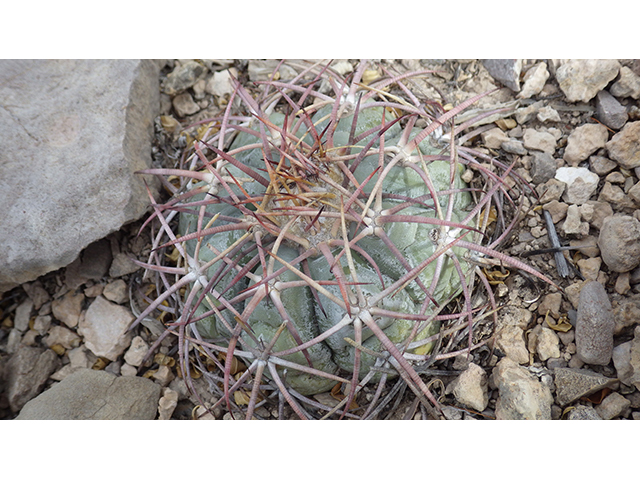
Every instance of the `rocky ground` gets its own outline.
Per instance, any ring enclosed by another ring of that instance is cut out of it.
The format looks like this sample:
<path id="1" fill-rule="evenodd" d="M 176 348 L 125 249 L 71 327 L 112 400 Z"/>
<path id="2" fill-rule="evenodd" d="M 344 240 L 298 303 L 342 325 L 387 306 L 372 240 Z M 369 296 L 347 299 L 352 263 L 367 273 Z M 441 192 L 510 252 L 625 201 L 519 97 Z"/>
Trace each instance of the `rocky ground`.
<path id="1" fill-rule="evenodd" d="M 438 70 L 427 82 L 416 78 L 410 86 L 430 98 L 443 94 L 445 103 L 455 104 L 495 86 L 503 87 L 471 108 L 475 112 L 500 108 L 504 111 L 486 118 L 466 143 L 516 165 L 515 170 L 534 187 L 521 221 L 504 251 L 536 267 L 563 288 L 563 292 L 530 281 L 513 270 L 496 279 L 495 291 L 502 305 L 495 331 L 495 349 L 440 362 L 441 402 L 449 419 L 640 419 L 640 116 L 640 60 L 559 61 L 385 60 L 374 63 L 399 72 L 430 67 Z M 138 310 L 131 297 L 143 274 L 127 257 L 145 259 L 151 245 L 146 235 L 136 236 L 142 220 L 133 213 L 117 232 L 98 236 L 72 264 L 7 289 L 0 305 L 0 418 L 194 418 L 204 411 L 188 393 L 175 363 L 176 346 L 167 339 L 148 363 L 141 362 L 160 332 L 149 325 L 126 331 Z M 194 135 L 202 120 L 218 115 L 230 92 L 228 81 L 230 71 L 244 82 L 266 79 L 277 61 L 189 61 L 160 61 L 149 67 L 148 77 L 160 76 L 159 116 L 155 117 L 154 162 L 161 165 L 176 160 L 188 139 L 181 128 Z M 388 418 L 425 418 L 409 396 L 388 414 Z M 200 393 L 207 405 L 217 402 L 199 378 Z M 353 70 L 355 61 L 339 61 L 334 67 L 345 74 Z M 262 406 L 255 416 L 274 419 L 278 412 Z M 222 407 L 201 418 L 230 418 Z M 554 246 L 571 247 L 559 252 L 536 253 Z"/>

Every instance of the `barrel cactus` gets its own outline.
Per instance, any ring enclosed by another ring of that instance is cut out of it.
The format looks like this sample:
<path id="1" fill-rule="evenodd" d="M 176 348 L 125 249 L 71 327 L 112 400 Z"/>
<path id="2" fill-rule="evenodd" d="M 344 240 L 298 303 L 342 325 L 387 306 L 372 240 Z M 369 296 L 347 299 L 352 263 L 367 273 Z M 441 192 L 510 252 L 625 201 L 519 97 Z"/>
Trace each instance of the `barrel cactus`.
<path id="1" fill-rule="evenodd" d="M 368 419 L 389 380 L 398 377 L 415 392 L 428 410 L 437 416 L 439 405 L 419 373 L 419 366 L 477 348 L 472 327 L 480 319 L 495 316 L 496 304 L 482 268 L 498 264 L 520 268 L 542 278 L 537 272 L 495 250 L 516 221 L 520 188 L 509 167 L 457 144 L 454 117 L 479 97 L 446 111 L 435 101 L 420 101 L 403 83 L 409 77 L 430 72 L 383 76 L 366 86 L 361 78 L 371 66 L 362 61 L 348 80 L 321 63 L 290 63 L 300 74 L 288 82 L 272 80 L 258 85 L 256 97 L 238 82 L 222 117 L 208 120 L 177 168 L 142 171 L 171 179 L 172 199 L 164 204 L 153 204 L 160 228 L 147 269 L 157 273 L 158 296 L 140 316 L 140 320 L 171 299 L 176 318 L 166 329 L 178 336 L 183 376 L 190 377 L 190 362 L 207 375 L 230 411 L 252 417 L 257 406 L 270 399 L 286 402 L 300 418 L 314 418 L 332 413 Z M 313 396 L 328 391 L 344 393 L 337 408 L 324 405 Z M 364 387 L 372 388 L 373 400 L 356 413 L 353 401 Z M 461 331 L 467 339 L 460 348 L 436 349 Z M 172 248 L 178 253 L 175 266 L 163 259 Z M 478 180 L 473 188 L 462 179 L 465 170 Z M 508 225 L 502 207 L 509 205 L 513 220 Z"/>

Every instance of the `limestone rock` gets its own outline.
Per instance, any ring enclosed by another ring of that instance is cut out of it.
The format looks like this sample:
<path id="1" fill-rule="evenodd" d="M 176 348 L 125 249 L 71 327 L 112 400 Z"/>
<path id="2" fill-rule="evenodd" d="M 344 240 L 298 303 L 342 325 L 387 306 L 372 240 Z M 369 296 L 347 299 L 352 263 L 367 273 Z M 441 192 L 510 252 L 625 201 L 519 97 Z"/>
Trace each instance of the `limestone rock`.
<path id="1" fill-rule="evenodd" d="M 200 110 L 200 106 L 196 104 L 191 95 L 187 92 L 175 96 L 172 101 L 173 107 L 176 113 L 180 117 L 185 117 L 196 113 Z"/>
<path id="2" fill-rule="evenodd" d="M 526 149 L 539 150 L 551 155 L 555 152 L 556 144 L 556 139 L 551 133 L 547 132 L 539 131 L 529 128 L 524 130 L 523 139 L 524 146 Z"/>
<path id="3" fill-rule="evenodd" d="M 115 278 L 133 273 L 141 268 L 140 266 L 132 262 L 128 255 L 121 253 L 117 253 L 114 257 L 109 270 L 109 277 Z"/>
<path id="4" fill-rule="evenodd" d="M 626 385 L 640 387 L 640 327 L 636 327 L 634 331 L 634 338 L 630 341 L 616 346 L 613 351 L 613 359 L 617 374 L 619 380 Z"/>
<path id="5" fill-rule="evenodd" d="M 562 202 L 558 202 L 558 200 L 553 200 L 544 205 L 544 210 L 548 211 L 552 218 L 553 223 L 556 224 L 565 218 L 568 209 L 568 205 Z"/>
<path id="6" fill-rule="evenodd" d="M 227 68 L 226 70 L 215 72 L 206 85 L 205 91 L 220 100 L 225 100 L 233 93 L 233 84 L 231 80 L 231 71 Z M 235 75 L 237 78 L 237 73 Z"/>
<path id="7" fill-rule="evenodd" d="M 630 406 L 631 402 L 617 392 L 612 392 L 602 401 L 600 405 L 595 406 L 595 409 L 599 416 L 604 420 L 609 420 L 619 416 L 625 412 Z"/>
<path id="8" fill-rule="evenodd" d="M 551 329 L 537 325 L 532 331 L 529 336 L 529 349 L 532 353 L 536 353 L 541 361 L 546 361 L 550 358 L 560 358 L 559 339 L 556 333 Z"/>
<path id="9" fill-rule="evenodd" d="M 552 178 L 543 184 L 539 184 L 536 188 L 536 190 L 540 196 L 540 203 L 545 204 L 554 201 L 559 201 L 563 194 L 566 187 L 566 184 L 554 178 Z"/>
<path id="10" fill-rule="evenodd" d="M 578 356 L 583 362 L 594 365 L 607 365 L 611 359 L 613 348 L 613 340 L 615 324 L 611 304 L 604 288 L 598 281 L 588 281 L 581 289 L 577 313 L 576 330 L 575 339 Z"/>
<path id="11" fill-rule="evenodd" d="M 598 240 L 598 245 L 600 249 L 603 260 L 612 271 L 617 272 L 626 272 L 632 270 L 640 264 L 640 222 L 632 216 L 612 216 L 604 219 Z"/>
<path id="12" fill-rule="evenodd" d="M 640 137 L 640 121 L 627 123 L 621 131 L 614 135 L 612 139 L 605 144 L 610 158 L 618 163 L 622 167 L 630 170 L 640 166 L 640 143 L 638 140 Z"/>
<path id="13" fill-rule="evenodd" d="M 128 287 L 125 281 L 121 279 L 118 279 L 112 282 L 111 282 L 105 286 L 102 295 L 108 300 L 118 304 L 122 304 L 128 300 Z"/>
<path id="14" fill-rule="evenodd" d="M 531 120 L 536 117 L 541 109 L 544 108 L 544 101 L 539 101 L 527 106 L 516 109 L 515 114 L 515 120 L 519 125 L 523 125 Z"/>
<path id="15" fill-rule="evenodd" d="M 524 332 L 519 326 L 508 325 L 498 330 L 496 336 L 496 345 L 507 357 L 520 364 L 525 364 L 529 362 L 529 355 L 524 338 Z"/>
<path id="16" fill-rule="evenodd" d="M 592 155 L 589 159 L 590 166 L 590 170 L 599 175 L 602 176 L 606 175 L 617 167 L 617 163 L 605 157 L 597 155 Z"/>
<path id="17" fill-rule="evenodd" d="M 587 202 L 592 194 L 596 191 L 599 180 L 599 176 L 583 167 L 562 167 L 557 169 L 555 176 L 557 180 L 564 182 L 567 186 L 562 197 L 567 203 L 572 204 L 580 205 Z"/>
<path id="18" fill-rule="evenodd" d="M 572 131 L 568 138 L 563 159 L 572 166 L 576 166 L 581 162 L 587 159 L 592 154 L 599 149 L 604 147 L 608 139 L 608 130 L 604 125 L 593 123 L 595 124 L 586 124 L 578 127 Z"/>
<path id="19" fill-rule="evenodd" d="M 479 366 L 471 362 L 468 367 L 457 379 L 453 393 L 457 401 L 461 404 L 467 407 L 475 410 L 481 412 L 486 409 L 489 401 L 488 390 L 488 381 L 486 372 Z"/>
<path id="20" fill-rule="evenodd" d="M 0 68 L 0 145 L 0 197 L 5 199 L 0 215 L 0 264 L 0 293 L 71 263 L 86 246 L 142 216 L 150 203 L 142 178 L 133 172 L 150 166 L 154 120 L 159 108 L 158 67 L 152 60 L 1 60 Z M 155 179 L 147 179 L 155 191 Z M 25 165 L 29 165 L 29 172 L 25 175 Z"/>
<path id="21" fill-rule="evenodd" d="M 617 185 L 614 185 L 607 181 L 606 180 L 598 196 L 598 201 L 607 203 L 614 206 L 617 211 L 625 208 L 633 208 L 634 206 L 633 201 L 626 195 L 621 187 Z"/>
<path id="22" fill-rule="evenodd" d="M 139 377 L 117 377 L 107 372 L 88 369 L 83 369 L 69 375 L 65 379 L 26 404 L 18 416 L 17 420 L 146 420 L 155 418 L 161 391 L 161 387 L 150 380 Z"/>
<path id="23" fill-rule="evenodd" d="M 541 108 L 536 115 L 536 118 L 541 122 L 561 122 L 562 120 L 557 110 L 556 110 L 549 106 L 544 106 L 546 107 Z"/>
<path id="24" fill-rule="evenodd" d="M 558 292 L 556 293 L 551 293 L 544 296 L 537 310 L 539 316 L 544 316 L 548 314 L 552 317 L 557 319 L 560 314 L 560 308 L 562 300 L 562 294 Z"/>
<path id="25" fill-rule="evenodd" d="M 82 293 L 77 293 L 74 291 L 69 291 L 66 294 L 52 302 L 52 312 L 55 318 L 63 323 L 70 328 L 74 328 L 77 326 L 82 310 L 83 303 L 85 298 Z"/>
<path id="26" fill-rule="evenodd" d="M 29 327 L 29 323 L 31 318 L 31 314 L 33 310 L 34 304 L 32 300 L 28 298 L 17 307 L 14 320 L 14 328 L 23 333 L 27 331 Z"/>
<path id="27" fill-rule="evenodd" d="M 517 420 L 538 420 L 551 419 L 551 406 L 553 398 L 548 387 L 540 382 L 534 375 L 508 358 L 504 358 L 498 363 L 493 372 L 494 382 L 499 391 L 499 397 L 496 404 L 496 419 Z"/>
<path id="28" fill-rule="evenodd" d="M 174 96 L 183 92 L 194 85 L 197 81 L 205 76 L 207 72 L 207 68 L 198 62 L 194 61 L 188 61 L 181 65 L 177 65 L 172 72 L 168 74 L 162 85 L 163 92 L 169 95 Z"/>
<path id="29" fill-rule="evenodd" d="M 624 331 L 631 328 L 640 323 L 640 295 L 636 294 L 620 300 L 614 305 L 614 315 L 616 323 L 615 334 L 618 335 Z"/>
<path id="30" fill-rule="evenodd" d="M 40 281 L 34 281 L 36 282 L 27 283 L 23 284 L 22 287 L 33 302 L 34 309 L 38 311 L 42 306 L 50 300 L 50 294 L 45 290 Z"/>
<path id="31" fill-rule="evenodd" d="M 594 209 L 592 219 L 590 222 L 591 225 L 597 229 L 601 230 L 605 219 L 613 215 L 613 210 L 610 204 L 606 202 L 590 200 L 586 204 L 593 205 Z"/>
<path id="32" fill-rule="evenodd" d="M 545 62 L 539 62 L 530 68 L 526 73 L 524 77 L 524 81 L 521 92 L 516 97 L 525 99 L 529 98 L 540 93 L 549 77 L 549 73 Z"/>
<path id="33" fill-rule="evenodd" d="M 166 420 L 170 419 L 177 405 L 178 401 L 178 392 L 177 392 L 165 387 L 163 390 L 163 395 L 160 399 L 158 405 L 158 420 Z"/>
<path id="34" fill-rule="evenodd" d="M 587 257 L 592 258 L 600 255 L 599 249 L 597 245 L 597 238 L 591 235 L 581 238 L 583 239 L 574 239 L 570 241 L 570 246 L 574 247 L 578 247 L 579 252 Z"/>
<path id="35" fill-rule="evenodd" d="M 56 345 L 60 345 L 66 349 L 70 349 L 79 346 L 80 342 L 80 337 L 73 331 L 60 325 L 56 325 L 51 327 L 47 335 L 44 339 L 44 343 L 49 347 Z"/>
<path id="36" fill-rule="evenodd" d="M 602 261 L 600 257 L 593 257 L 582 259 L 577 261 L 578 266 L 582 275 L 586 281 L 596 281 L 598 277 Z"/>
<path id="37" fill-rule="evenodd" d="M 635 99 L 640 99 L 640 76 L 636 75 L 629 67 L 624 66 L 620 68 L 620 77 L 611 87 L 611 94 L 617 97 L 631 97 Z"/>
<path id="38" fill-rule="evenodd" d="M 555 75 L 561 90 L 563 91 L 568 101 L 573 102 L 587 102 L 597 95 L 598 92 L 606 87 L 608 83 L 616 77 L 620 69 L 620 63 L 616 60 L 584 60 L 571 60 L 565 63 L 558 68 Z"/>
<path id="39" fill-rule="evenodd" d="M 489 148 L 496 149 L 500 148 L 503 142 L 510 140 L 506 133 L 499 128 L 495 128 L 482 133 L 481 136 L 484 145 Z"/>
<path id="40" fill-rule="evenodd" d="M 149 345 L 145 342 L 143 338 L 139 336 L 133 338 L 130 348 L 127 351 L 124 356 L 125 361 L 129 364 L 137 367 L 141 365 L 143 360 L 149 349 Z"/>
<path id="41" fill-rule="evenodd" d="M 128 309 L 110 302 L 103 297 L 98 296 L 89 307 L 84 318 L 78 328 L 78 333 L 84 337 L 86 346 L 97 356 L 101 356 L 113 361 L 130 345 L 132 334 L 127 330 L 135 318 Z"/>
<path id="42" fill-rule="evenodd" d="M 7 362 L 4 368 L 4 376 L 5 390 L 11 410 L 15 412 L 20 411 L 25 404 L 42 390 L 49 377 L 60 365 L 60 360 L 53 350 L 20 345 L 15 353 Z"/>
<path id="43" fill-rule="evenodd" d="M 640 204 L 640 182 L 638 182 L 629 189 L 628 194 L 631 199 L 638 204 Z"/>

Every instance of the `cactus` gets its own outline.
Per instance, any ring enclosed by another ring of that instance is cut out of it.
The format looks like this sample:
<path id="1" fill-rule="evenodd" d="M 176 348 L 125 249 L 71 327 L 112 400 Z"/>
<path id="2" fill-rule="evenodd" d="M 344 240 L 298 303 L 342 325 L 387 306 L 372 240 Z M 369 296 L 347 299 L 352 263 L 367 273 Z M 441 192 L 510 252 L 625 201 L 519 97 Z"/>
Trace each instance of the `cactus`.
<path id="1" fill-rule="evenodd" d="M 508 166 L 456 144 L 454 116 L 482 96 L 475 97 L 448 111 L 435 102 L 421 103 L 402 82 L 413 75 L 428 75 L 426 71 L 399 76 L 388 75 L 367 86 L 361 81 L 368 64 L 362 61 L 349 82 L 322 64 L 290 64 L 301 73 L 290 82 L 262 82 L 257 100 L 238 81 L 223 116 L 210 121 L 183 159 L 182 168 L 147 170 L 141 173 L 175 177 L 179 186 L 165 182 L 175 196 L 165 204 L 153 204 L 161 225 L 147 269 L 158 273 L 159 295 L 138 318 L 142 319 L 168 299 L 172 299 L 177 320 L 167 327 L 179 337 L 181 371 L 188 378 L 192 361 L 216 385 L 230 412 L 246 403 L 245 415 L 251 419 L 257 405 L 271 398 L 286 402 L 301 419 L 333 414 L 368 419 L 388 382 L 398 376 L 436 417 L 440 406 L 418 373 L 419 367 L 481 346 L 473 340 L 473 324 L 495 316 L 496 304 L 482 267 L 500 264 L 520 268 L 551 283 L 546 277 L 496 250 L 516 221 L 522 187 Z M 375 390 L 374 399 L 360 415 L 348 411 L 355 397 L 367 385 Z M 315 394 L 343 389 L 349 394 L 333 409 L 312 399 Z M 177 266 L 166 265 L 159 252 L 175 248 L 179 259 Z M 460 339 L 461 331 L 467 340 L 457 351 L 450 339 L 446 353 L 437 351 L 447 337 Z M 471 187 L 461 179 L 465 170 L 475 174 L 479 187 Z M 245 366 L 232 376 L 233 358 L 240 359 Z M 507 226 L 503 203 L 514 213 Z"/>

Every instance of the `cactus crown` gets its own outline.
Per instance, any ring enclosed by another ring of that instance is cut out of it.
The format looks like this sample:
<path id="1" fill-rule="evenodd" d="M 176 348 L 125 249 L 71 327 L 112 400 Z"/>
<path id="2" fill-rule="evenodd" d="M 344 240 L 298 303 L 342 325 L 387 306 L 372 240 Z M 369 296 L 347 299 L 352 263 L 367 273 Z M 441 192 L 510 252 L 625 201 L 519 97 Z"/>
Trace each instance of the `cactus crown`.
<path id="1" fill-rule="evenodd" d="M 551 282 L 533 269 L 496 251 L 517 220 L 523 186 L 507 165 L 456 143 L 456 134 L 468 125 L 455 126 L 454 116 L 482 96 L 475 97 L 446 112 L 439 103 L 417 98 L 405 84 L 413 76 L 430 74 L 426 71 L 394 76 L 388 72 L 367 86 L 361 81 L 369 65 L 363 61 L 348 80 L 321 63 L 289 63 L 300 74 L 287 82 L 271 80 L 258 85 L 258 101 L 238 81 L 223 116 L 209 120 L 176 169 L 147 170 L 142 173 L 176 177 L 178 186 L 164 181 L 174 196 L 167 204 L 153 204 L 160 228 L 154 239 L 155 250 L 145 268 L 157 274 L 158 297 L 140 314 L 139 320 L 169 300 L 176 319 L 165 330 L 178 336 L 183 376 L 204 374 L 232 412 L 242 411 L 250 419 L 258 405 L 271 400 L 287 404 L 301 419 L 333 415 L 372 418 L 399 390 L 389 384 L 408 386 L 435 417 L 440 406 L 418 373 L 435 361 L 479 348 L 488 340 L 473 339 L 473 326 L 495 318 L 496 303 L 482 268 L 498 264 L 522 269 Z M 337 396 L 342 388 L 347 393 L 337 407 L 331 408 L 314 399 L 313 395 L 330 390 Z M 373 399 L 366 407 L 353 408 L 353 401 L 363 388 L 372 388 Z M 177 265 L 167 265 L 159 253 L 173 247 L 179 255 Z M 461 179 L 465 169 L 476 178 L 472 187 Z"/>

